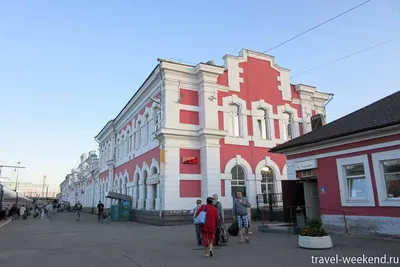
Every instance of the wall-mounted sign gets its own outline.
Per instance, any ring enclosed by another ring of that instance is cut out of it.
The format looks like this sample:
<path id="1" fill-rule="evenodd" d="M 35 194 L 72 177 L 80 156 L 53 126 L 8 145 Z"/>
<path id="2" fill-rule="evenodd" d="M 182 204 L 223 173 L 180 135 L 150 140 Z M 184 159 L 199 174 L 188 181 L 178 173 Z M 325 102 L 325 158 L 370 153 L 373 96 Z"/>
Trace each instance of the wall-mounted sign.
<path id="1" fill-rule="evenodd" d="M 316 158 L 313 160 L 309 160 L 300 162 L 296 162 L 295 165 L 295 170 L 298 171 L 312 169 L 314 169 L 318 167 Z"/>
<path id="2" fill-rule="evenodd" d="M 323 194 L 327 193 L 326 192 L 326 188 L 325 187 L 321 187 L 320 189 L 320 193 Z"/>
<path id="3" fill-rule="evenodd" d="M 198 164 L 198 158 L 196 157 L 182 157 L 182 164 L 187 164 L 194 165 Z"/>

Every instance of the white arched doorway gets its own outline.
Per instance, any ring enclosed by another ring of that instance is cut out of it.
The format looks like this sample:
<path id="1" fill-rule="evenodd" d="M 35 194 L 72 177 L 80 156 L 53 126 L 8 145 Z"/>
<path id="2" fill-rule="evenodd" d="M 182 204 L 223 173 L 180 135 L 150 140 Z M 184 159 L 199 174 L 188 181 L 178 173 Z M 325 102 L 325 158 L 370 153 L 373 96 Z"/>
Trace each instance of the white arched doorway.
<path id="1" fill-rule="evenodd" d="M 239 165 L 235 165 L 231 170 L 232 177 L 231 184 L 231 191 L 232 197 L 235 197 L 237 192 L 239 191 L 242 192 L 243 196 L 246 196 L 246 175 L 245 171 L 243 167 Z"/>

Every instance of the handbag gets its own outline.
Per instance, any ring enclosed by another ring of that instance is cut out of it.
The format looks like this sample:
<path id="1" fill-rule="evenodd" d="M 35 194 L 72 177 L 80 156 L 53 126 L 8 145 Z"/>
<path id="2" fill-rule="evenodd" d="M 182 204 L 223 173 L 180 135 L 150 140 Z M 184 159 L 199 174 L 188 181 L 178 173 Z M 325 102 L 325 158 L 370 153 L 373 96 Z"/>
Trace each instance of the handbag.
<path id="1" fill-rule="evenodd" d="M 228 229 L 228 233 L 232 236 L 237 236 L 239 232 L 239 228 L 237 222 L 233 222 L 229 228 Z"/>
<path id="2" fill-rule="evenodd" d="M 206 218 L 205 205 L 203 205 L 203 209 L 202 210 L 196 218 L 195 217 L 194 224 L 198 225 L 202 225 L 206 223 Z"/>

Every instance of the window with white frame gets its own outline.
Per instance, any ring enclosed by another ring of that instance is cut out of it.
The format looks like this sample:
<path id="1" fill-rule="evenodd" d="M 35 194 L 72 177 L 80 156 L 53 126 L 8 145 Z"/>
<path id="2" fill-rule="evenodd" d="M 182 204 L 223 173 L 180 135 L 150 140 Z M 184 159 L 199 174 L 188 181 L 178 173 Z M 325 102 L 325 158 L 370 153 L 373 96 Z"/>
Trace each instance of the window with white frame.
<path id="1" fill-rule="evenodd" d="M 142 131 L 143 145 L 146 145 L 148 141 L 148 127 L 149 121 L 148 114 L 145 115 L 145 120 L 142 127 Z"/>
<path id="2" fill-rule="evenodd" d="M 118 137 L 116 144 L 117 148 L 116 146 L 116 160 L 119 160 L 120 151 L 119 153 L 120 149 L 120 140 Z"/>
<path id="3" fill-rule="evenodd" d="M 293 138 L 293 117 L 291 113 L 289 112 L 285 112 L 281 115 L 283 115 L 282 126 L 283 124 L 283 138 L 285 141 L 290 140 Z"/>
<path id="4" fill-rule="evenodd" d="M 386 192 L 387 198 L 399 198 L 400 200 L 400 158 L 397 159 L 389 160 L 382 161 L 383 174 L 386 188 Z"/>
<path id="5" fill-rule="evenodd" d="M 125 150 L 125 155 L 129 154 L 130 148 L 130 141 L 131 143 L 130 135 L 130 131 L 128 130 L 126 134 Z"/>
<path id="6" fill-rule="evenodd" d="M 372 154 L 372 158 L 374 169 L 375 178 L 377 187 L 377 193 L 379 201 L 379 206 L 389 206 L 400 207 L 400 149 L 395 150 L 387 151 Z"/>
<path id="7" fill-rule="evenodd" d="M 230 104 L 229 107 L 229 111 L 231 118 L 231 123 L 229 131 L 230 135 L 234 137 L 241 137 L 243 136 L 242 132 L 242 128 L 241 111 L 240 106 L 236 104 Z"/>
<path id="8" fill-rule="evenodd" d="M 124 156 L 124 151 L 125 139 L 124 135 L 121 136 L 120 151 L 120 158 L 121 160 Z"/>
<path id="9" fill-rule="evenodd" d="M 345 174 L 347 187 L 347 196 L 349 200 L 366 200 L 368 195 L 366 183 L 365 171 L 363 163 L 358 163 L 360 164 L 354 164 L 343 166 Z"/>
<path id="10" fill-rule="evenodd" d="M 261 181 L 261 193 L 264 194 L 271 194 L 275 193 L 274 178 L 274 171 L 269 167 L 267 166 L 261 169 L 262 180 Z"/>
<path id="11" fill-rule="evenodd" d="M 140 149 L 141 145 L 141 121 L 139 121 L 137 122 L 136 135 L 136 139 L 135 144 L 136 150 Z"/>
<path id="12" fill-rule="evenodd" d="M 263 139 L 270 140 L 270 133 L 269 116 L 268 111 L 264 109 L 258 109 L 263 112 L 263 116 L 262 118 L 257 120 L 259 130 L 260 138 Z"/>
<path id="13" fill-rule="evenodd" d="M 358 156 L 337 159 L 337 166 L 339 183 L 342 206 L 375 206 L 369 163 L 367 155 Z"/>
<path id="14" fill-rule="evenodd" d="M 160 117 L 161 113 L 158 107 L 155 107 L 153 111 L 153 113 L 154 119 L 153 117 L 154 123 L 154 130 L 157 132 L 160 128 Z"/>
<path id="15" fill-rule="evenodd" d="M 134 135 L 133 134 L 128 138 L 130 138 L 129 147 L 129 152 L 131 152 L 133 148 L 134 144 Z"/>

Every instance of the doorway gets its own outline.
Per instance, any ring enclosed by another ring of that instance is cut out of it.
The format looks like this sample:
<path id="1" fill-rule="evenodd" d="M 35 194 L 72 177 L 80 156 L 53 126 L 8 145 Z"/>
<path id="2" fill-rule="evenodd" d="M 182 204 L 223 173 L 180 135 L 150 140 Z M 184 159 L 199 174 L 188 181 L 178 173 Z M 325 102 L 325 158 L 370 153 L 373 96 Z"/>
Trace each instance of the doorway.
<path id="1" fill-rule="evenodd" d="M 317 179 L 311 179 L 304 181 L 304 188 L 305 202 L 307 218 L 320 218 L 320 206 L 319 195 L 318 184 Z"/>

